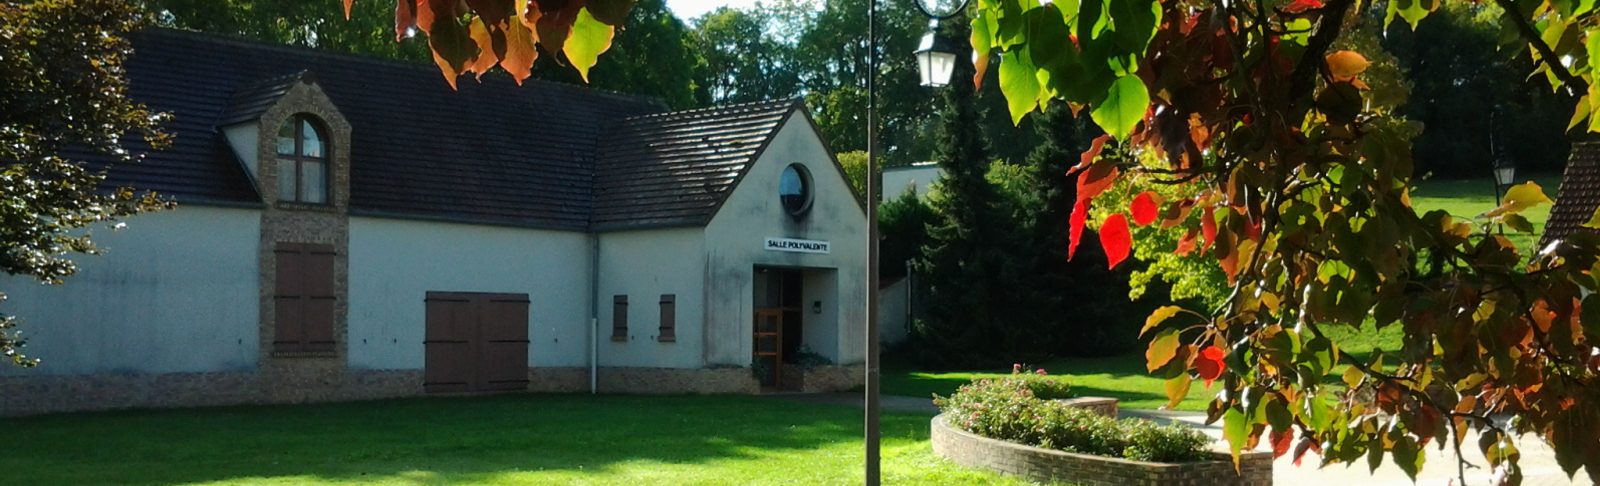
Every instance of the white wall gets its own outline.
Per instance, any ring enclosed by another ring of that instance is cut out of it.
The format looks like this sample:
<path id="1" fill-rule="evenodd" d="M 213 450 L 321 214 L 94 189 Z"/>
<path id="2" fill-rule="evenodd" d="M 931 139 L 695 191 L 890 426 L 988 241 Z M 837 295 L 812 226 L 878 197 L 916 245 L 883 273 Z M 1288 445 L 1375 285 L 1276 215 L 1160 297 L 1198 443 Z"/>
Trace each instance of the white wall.
<path id="1" fill-rule="evenodd" d="M 705 365 L 702 345 L 704 341 L 705 236 L 702 229 L 697 227 L 604 233 L 600 235 L 599 336 L 599 366 L 696 368 Z M 663 294 L 676 294 L 676 342 L 658 342 L 660 319 L 659 298 Z M 620 342 L 611 341 L 614 295 L 628 295 L 628 340 Z"/>
<path id="2" fill-rule="evenodd" d="M 81 270 L 60 286 L 43 286 L 30 278 L 0 276 L 0 289 L 10 296 L 3 309 L 23 319 L 21 330 L 28 342 L 25 353 L 42 361 L 38 368 L 24 370 L 8 365 L 0 366 L 0 375 L 238 371 L 253 369 L 257 361 L 259 318 L 258 276 L 259 214 L 256 210 L 183 206 L 175 210 L 131 217 L 122 232 L 96 227 L 91 231 L 104 253 L 98 256 L 74 256 Z"/>
<path id="3" fill-rule="evenodd" d="M 349 365 L 356 369 L 420 369 L 424 367 L 425 295 L 428 291 L 522 293 L 529 294 L 530 366 L 587 366 L 589 343 L 589 237 L 583 233 L 351 216 L 349 252 Z"/>
<path id="4" fill-rule="evenodd" d="M 891 200 L 908 191 L 914 190 L 919 197 L 926 197 L 931 190 L 933 184 L 942 178 L 942 170 L 936 165 L 932 163 L 922 163 L 917 165 L 900 167 L 884 168 L 882 177 L 884 200 Z"/>
<path id="5" fill-rule="evenodd" d="M 823 303 L 837 318 L 838 364 L 854 364 L 864 360 L 864 330 L 866 274 L 866 221 L 864 211 L 803 113 L 794 112 L 705 229 L 707 245 L 706 354 L 707 364 L 748 365 L 751 361 L 753 310 L 753 265 L 836 270 L 836 297 Z M 779 173 L 791 163 L 803 163 L 813 177 L 814 204 L 804 219 L 796 220 L 783 210 L 777 192 Z M 768 236 L 831 241 L 830 254 L 804 254 L 764 250 L 763 243 Z M 806 295 L 807 306 L 814 299 Z"/>

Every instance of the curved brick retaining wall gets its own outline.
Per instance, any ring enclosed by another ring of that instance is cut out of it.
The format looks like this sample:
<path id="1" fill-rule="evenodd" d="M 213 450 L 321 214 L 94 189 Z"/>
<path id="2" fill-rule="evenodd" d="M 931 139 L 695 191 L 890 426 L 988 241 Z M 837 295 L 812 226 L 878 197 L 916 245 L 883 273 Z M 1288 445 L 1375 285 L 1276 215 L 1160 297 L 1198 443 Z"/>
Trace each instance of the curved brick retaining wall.
<path id="1" fill-rule="evenodd" d="M 1227 453 L 1217 452 L 1217 460 L 1187 463 L 1152 463 L 1066 452 L 1029 446 L 982 437 L 950 426 L 942 414 L 931 420 L 931 440 L 934 453 L 964 466 L 985 468 L 1038 481 L 1061 481 L 1083 486 L 1269 486 L 1272 482 L 1272 456 L 1266 452 L 1248 452 L 1242 454 L 1240 472 L 1236 472 Z"/>

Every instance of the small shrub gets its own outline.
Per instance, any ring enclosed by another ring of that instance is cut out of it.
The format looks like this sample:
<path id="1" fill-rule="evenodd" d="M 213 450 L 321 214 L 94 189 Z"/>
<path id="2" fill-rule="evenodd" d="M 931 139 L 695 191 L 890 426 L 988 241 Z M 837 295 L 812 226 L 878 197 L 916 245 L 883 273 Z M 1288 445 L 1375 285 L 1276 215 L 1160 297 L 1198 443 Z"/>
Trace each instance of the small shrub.
<path id="1" fill-rule="evenodd" d="M 1009 378 L 979 379 L 962 386 L 949 397 L 935 397 L 935 403 L 953 425 L 981 436 L 1035 446 L 1072 452 L 1152 462 L 1183 462 L 1207 459 L 1210 440 L 1205 435 L 1186 426 L 1157 424 L 1151 421 L 1136 419 L 1117 420 L 1053 399 L 1065 397 L 1066 385 L 1041 373 L 1022 373 L 1020 364 Z M 1051 398 L 1043 398 L 1040 394 L 1050 394 Z"/>
<path id="2" fill-rule="evenodd" d="M 1211 440 L 1202 433 L 1189 427 L 1174 425 L 1161 425 L 1148 420 L 1136 419 L 1125 419 L 1120 422 L 1123 435 L 1128 443 L 1121 456 L 1133 460 L 1152 462 L 1188 462 L 1208 459 L 1208 446 Z"/>

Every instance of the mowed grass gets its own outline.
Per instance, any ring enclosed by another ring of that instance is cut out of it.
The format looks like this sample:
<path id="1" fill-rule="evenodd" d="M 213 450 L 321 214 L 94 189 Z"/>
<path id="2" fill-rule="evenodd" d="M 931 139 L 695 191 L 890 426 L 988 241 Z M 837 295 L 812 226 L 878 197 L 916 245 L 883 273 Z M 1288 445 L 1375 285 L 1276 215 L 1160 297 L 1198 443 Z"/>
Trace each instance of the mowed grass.
<path id="1" fill-rule="evenodd" d="M 642 397 L 569 395 L 505 395 L 501 396 L 410 399 L 338 404 L 246 407 L 76 414 L 6 420 L 10 447 L 0 460 L 6 482 L 17 484 L 860 484 L 863 477 L 862 414 L 858 408 L 797 403 L 769 397 L 729 396 Z M 1025 484 L 1012 478 L 957 466 L 934 456 L 928 444 L 928 415 L 887 413 L 882 420 L 884 481 L 894 484 Z"/>
<path id="2" fill-rule="evenodd" d="M 1411 193 L 1412 204 L 1419 215 L 1441 209 L 1459 218 L 1472 219 L 1496 206 L 1493 180 L 1488 179 L 1446 180 L 1427 180 L 1419 182 Z M 1505 235 L 1526 255 L 1531 254 L 1531 250 L 1541 236 L 1552 205 L 1542 205 L 1522 212 L 1535 227 L 1535 234 L 1518 233 L 1506 228 Z M 1547 195 L 1554 199 L 1558 196 L 1560 174 L 1538 174 L 1518 177 L 1518 183 L 1531 181 L 1539 185 Z"/>
<path id="3" fill-rule="evenodd" d="M 1120 407 L 1132 409 L 1157 409 L 1167 404 L 1164 381 L 1148 374 L 1142 352 L 1121 356 L 1102 358 L 1062 358 L 1032 365 L 1044 368 L 1053 376 L 1068 383 L 1076 395 L 1118 398 Z M 1441 208 L 1459 218 L 1472 219 L 1496 206 L 1493 181 L 1489 179 L 1468 180 L 1429 180 L 1420 182 L 1410 195 L 1418 215 Z M 948 395 L 961 385 L 978 378 L 998 378 L 1009 374 L 1010 370 L 968 370 L 949 372 L 933 372 L 918 370 L 915 365 L 888 357 L 883 371 L 882 384 L 884 393 L 911 396 Z M 1398 350 L 1402 334 L 1400 326 L 1392 325 L 1380 330 L 1368 322 L 1358 329 L 1347 326 L 1325 326 L 1324 330 L 1347 352 L 1359 359 L 1368 360 L 1378 350 L 1389 352 Z M 1543 205 L 1523 212 L 1536 229 L 1534 234 L 1517 234 L 1507 229 L 1506 234 L 1525 254 L 1536 244 L 1551 209 L 1551 205 Z M 1216 390 L 1209 390 L 1197 381 L 1175 410 L 1203 411 Z M 1519 182 L 1534 181 L 1552 198 L 1556 198 L 1560 180 L 1559 174 L 1519 176 Z M 1143 322 L 1140 316 L 1127 322 Z"/>
<path id="4" fill-rule="evenodd" d="M 1120 407 L 1134 409 L 1155 409 L 1167 404 L 1163 380 L 1148 374 L 1143 354 L 1100 358 L 1062 358 L 1040 363 L 1030 363 L 1031 368 L 1044 368 L 1052 378 L 1066 382 L 1075 396 L 1117 397 Z M 948 372 L 932 372 L 916 370 L 915 365 L 892 356 L 886 357 L 881 380 L 882 389 L 884 394 L 926 397 L 935 394 L 947 396 L 960 386 L 978 378 L 997 378 L 1009 375 L 1012 370 L 971 370 Z M 1196 383 L 1176 409 L 1181 410 L 1202 411 L 1219 388 L 1206 389 L 1201 383 Z"/>

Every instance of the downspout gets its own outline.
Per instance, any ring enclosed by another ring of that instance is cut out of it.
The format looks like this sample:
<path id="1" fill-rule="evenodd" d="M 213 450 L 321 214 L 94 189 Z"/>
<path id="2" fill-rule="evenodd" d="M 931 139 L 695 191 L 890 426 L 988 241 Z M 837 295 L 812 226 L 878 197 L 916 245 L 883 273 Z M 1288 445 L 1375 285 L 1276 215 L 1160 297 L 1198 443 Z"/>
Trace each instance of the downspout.
<path id="1" fill-rule="evenodd" d="M 591 282 L 590 290 L 591 302 L 589 330 L 590 354 L 589 378 L 591 394 L 597 394 L 597 369 L 598 347 L 598 304 L 599 298 L 598 291 L 600 242 L 598 233 L 591 233 Z"/>

